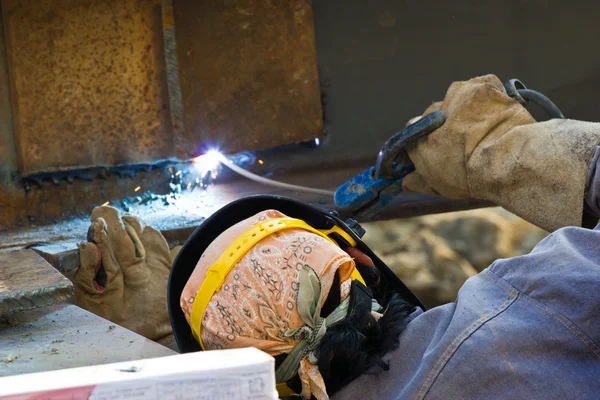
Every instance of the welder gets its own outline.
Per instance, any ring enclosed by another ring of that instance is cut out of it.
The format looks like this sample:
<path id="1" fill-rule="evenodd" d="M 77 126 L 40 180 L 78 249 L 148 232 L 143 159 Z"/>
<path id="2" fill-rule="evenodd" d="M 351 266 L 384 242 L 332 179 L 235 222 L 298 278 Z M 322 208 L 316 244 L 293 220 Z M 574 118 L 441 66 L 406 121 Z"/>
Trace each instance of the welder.
<path id="1" fill-rule="evenodd" d="M 112 211 L 113 221 L 97 217 L 95 245 L 82 244 L 82 268 L 76 280 L 80 297 L 92 304 L 111 303 L 98 296 L 116 284 L 118 297 L 128 290 L 137 293 L 128 296 L 140 306 L 122 305 L 137 326 L 167 326 L 165 289 L 173 333 L 181 352 L 255 346 L 275 356 L 279 394 L 320 399 L 369 399 L 564 398 L 593 399 L 600 397 L 600 230 L 580 228 L 584 214 L 600 216 L 599 123 L 555 119 L 538 123 L 518 101 L 508 96 L 498 77 L 490 75 L 452 84 L 442 102 L 431 105 L 422 115 L 441 109 L 447 118 L 443 125 L 407 150 L 416 170 L 404 179 L 404 190 L 445 196 L 452 199 L 477 198 L 491 201 L 552 233 L 528 255 L 497 261 L 464 284 L 455 302 L 428 310 L 362 241 L 355 230 L 334 216 L 309 205 L 275 196 L 250 197 L 233 203 L 216 212 L 198 228 L 182 248 L 173 265 L 167 289 L 164 277 L 171 263 L 170 251 L 157 232 L 133 219 L 124 222 Z M 114 267 L 104 287 L 94 283 L 98 250 Z M 154 278 L 138 278 L 147 265 L 161 272 L 161 285 L 149 284 Z"/>

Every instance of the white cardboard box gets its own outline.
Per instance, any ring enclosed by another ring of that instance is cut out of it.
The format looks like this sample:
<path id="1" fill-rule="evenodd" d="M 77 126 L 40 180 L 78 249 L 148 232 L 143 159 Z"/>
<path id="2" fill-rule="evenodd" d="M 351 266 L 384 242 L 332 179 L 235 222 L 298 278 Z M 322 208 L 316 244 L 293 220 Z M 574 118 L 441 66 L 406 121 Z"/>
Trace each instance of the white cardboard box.
<path id="1" fill-rule="evenodd" d="M 274 369 L 274 358 L 259 350 L 252 348 L 191 353 L 158 358 L 22 375 L 0 378 L 0 399 L 5 400 L 188 400 L 251 400 L 277 399 Z"/>

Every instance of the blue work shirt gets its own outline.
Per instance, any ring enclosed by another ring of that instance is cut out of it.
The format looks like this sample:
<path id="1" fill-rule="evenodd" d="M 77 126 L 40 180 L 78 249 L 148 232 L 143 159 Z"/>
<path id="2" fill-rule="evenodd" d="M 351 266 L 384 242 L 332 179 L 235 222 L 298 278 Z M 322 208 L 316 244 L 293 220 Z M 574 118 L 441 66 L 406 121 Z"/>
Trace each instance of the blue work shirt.
<path id="1" fill-rule="evenodd" d="M 569 227 L 556 231 L 545 239 L 528 255 L 497 261 L 479 274 L 467 280 L 459 292 L 456 302 L 437 307 L 426 312 L 416 312 L 400 338 L 400 347 L 384 357 L 391 369 L 372 375 L 364 374 L 337 393 L 332 399 L 600 399 L 600 249 L 600 231 Z"/>

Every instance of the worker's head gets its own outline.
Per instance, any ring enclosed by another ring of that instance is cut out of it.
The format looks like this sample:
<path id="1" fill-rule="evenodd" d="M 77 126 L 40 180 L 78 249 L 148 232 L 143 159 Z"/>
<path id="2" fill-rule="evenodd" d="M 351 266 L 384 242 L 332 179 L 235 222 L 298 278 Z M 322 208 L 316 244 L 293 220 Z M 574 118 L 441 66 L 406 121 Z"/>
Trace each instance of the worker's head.
<path id="1" fill-rule="evenodd" d="M 390 281 L 387 267 L 382 271 L 379 259 L 373 259 L 353 232 L 340 221 L 317 209 L 285 199 L 267 198 L 280 209 L 263 209 L 257 211 L 252 200 L 245 201 L 250 209 L 233 217 L 230 210 L 221 215 L 218 232 L 212 231 L 202 241 L 198 235 L 206 228 L 205 224 L 190 238 L 174 265 L 169 287 L 169 305 L 174 332 L 182 352 L 201 348 L 207 350 L 247 347 L 256 347 L 274 356 L 277 361 L 277 380 L 280 393 L 289 388 L 306 396 L 325 398 L 372 366 L 382 364 L 381 356 L 396 346 L 407 317 L 414 309 L 418 302 L 404 286 Z M 195 242 L 203 250 L 194 252 L 185 250 Z"/>

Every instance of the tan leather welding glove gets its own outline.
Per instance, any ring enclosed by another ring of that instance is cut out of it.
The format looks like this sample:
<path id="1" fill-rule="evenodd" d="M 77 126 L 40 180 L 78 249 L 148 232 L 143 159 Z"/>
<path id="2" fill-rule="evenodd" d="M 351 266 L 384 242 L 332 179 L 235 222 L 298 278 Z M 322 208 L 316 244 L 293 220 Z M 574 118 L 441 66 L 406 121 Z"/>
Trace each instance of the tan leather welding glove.
<path id="1" fill-rule="evenodd" d="M 105 206 L 95 208 L 91 215 L 92 224 L 88 236 L 89 242 L 80 243 L 80 266 L 74 277 L 76 305 L 153 340 L 158 340 L 172 333 L 168 315 L 166 295 L 168 278 L 173 259 L 179 248 L 170 251 L 166 241 L 160 232 L 132 215 L 125 215 L 121 217 L 115 208 Z"/>
<path id="2" fill-rule="evenodd" d="M 404 190 L 445 196 L 452 199 L 475 198 L 491 201 L 499 205 L 544 229 L 552 231 L 565 226 L 581 226 L 588 168 L 595 149 L 600 142 L 600 124 L 570 120 L 555 120 L 537 123 L 524 107 L 507 95 L 500 80 L 493 74 L 466 81 L 452 83 L 443 102 L 434 104 L 425 111 L 424 115 L 440 109 L 446 114 L 447 120 L 443 125 L 409 150 L 409 156 L 417 170 L 406 177 L 403 183 Z"/>

